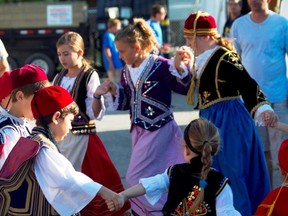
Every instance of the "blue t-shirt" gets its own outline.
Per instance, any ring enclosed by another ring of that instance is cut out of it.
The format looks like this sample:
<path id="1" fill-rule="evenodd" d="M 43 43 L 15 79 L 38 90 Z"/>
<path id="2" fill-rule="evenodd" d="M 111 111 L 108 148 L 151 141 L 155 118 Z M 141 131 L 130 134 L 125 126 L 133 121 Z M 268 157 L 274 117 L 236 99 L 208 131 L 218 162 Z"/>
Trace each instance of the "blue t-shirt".
<path id="1" fill-rule="evenodd" d="M 270 102 L 274 103 L 286 101 L 287 87 L 286 66 L 285 57 L 288 52 L 288 20 L 274 12 L 270 11 L 268 16 L 262 23 L 257 23 L 251 20 L 250 13 L 239 18 L 233 22 L 231 33 L 235 39 L 234 43 L 237 50 L 241 56 L 242 63 L 252 78 L 255 79 L 262 89 Z"/>
<path id="2" fill-rule="evenodd" d="M 163 44 L 163 38 L 162 31 L 160 23 L 157 22 L 151 19 L 147 21 L 150 26 L 154 32 L 159 46 L 162 46 Z"/>
<path id="3" fill-rule="evenodd" d="M 102 39 L 102 54 L 104 66 L 107 71 L 109 68 L 109 63 L 104 50 L 106 49 L 104 48 L 109 48 L 111 52 L 111 56 L 114 66 L 115 69 L 121 69 L 123 66 L 123 64 L 119 56 L 119 53 L 116 47 L 114 42 L 115 38 L 115 36 L 114 34 L 109 32 L 105 32 Z"/>

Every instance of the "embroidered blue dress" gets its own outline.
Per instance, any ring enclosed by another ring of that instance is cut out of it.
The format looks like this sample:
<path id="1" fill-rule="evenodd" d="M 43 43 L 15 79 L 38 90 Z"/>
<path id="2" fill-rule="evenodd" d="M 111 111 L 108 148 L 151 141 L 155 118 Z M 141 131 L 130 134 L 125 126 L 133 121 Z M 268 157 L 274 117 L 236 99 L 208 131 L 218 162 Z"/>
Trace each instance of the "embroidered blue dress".
<path id="1" fill-rule="evenodd" d="M 199 68 L 199 74 L 196 85 L 196 89 L 198 100 L 198 107 L 200 115 L 213 123 L 219 128 L 221 136 L 221 149 L 217 155 L 213 158 L 213 166 L 230 179 L 233 193 L 235 208 L 244 216 L 252 216 L 257 207 L 266 196 L 270 190 L 270 186 L 269 177 L 261 142 L 253 120 L 256 110 L 261 106 L 269 103 L 257 84 L 249 75 L 241 63 L 237 54 L 220 47 L 217 47 L 205 61 L 202 68 Z"/>

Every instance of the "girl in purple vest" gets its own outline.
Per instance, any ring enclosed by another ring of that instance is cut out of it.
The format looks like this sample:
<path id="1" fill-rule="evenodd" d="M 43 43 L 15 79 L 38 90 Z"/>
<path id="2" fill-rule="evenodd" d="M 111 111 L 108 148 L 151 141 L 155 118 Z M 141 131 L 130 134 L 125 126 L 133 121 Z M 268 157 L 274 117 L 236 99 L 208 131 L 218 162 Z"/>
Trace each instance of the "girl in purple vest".
<path id="1" fill-rule="evenodd" d="M 100 97 L 105 94 L 106 99 L 109 104 L 109 108 L 120 110 L 130 110 L 132 148 L 130 160 L 126 176 L 126 182 L 129 187 L 138 183 L 140 178 L 151 176 L 164 171 L 169 166 L 176 163 L 185 162 L 182 153 L 181 139 L 182 135 L 181 131 L 174 119 L 171 106 L 171 97 L 173 91 L 184 95 L 187 93 L 191 77 L 188 72 L 178 73 L 171 62 L 171 61 L 155 54 L 158 50 L 157 43 L 154 33 L 145 20 L 141 19 L 135 19 L 133 24 L 127 26 L 118 32 L 115 38 L 115 43 L 122 59 L 126 64 L 123 69 L 121 75 L 121 87 L 108 80 L 102 83 L 95 92 L 95 96 Z M 166 196 L 162 196 L 157 203 L 153 206 L 143 197 L 138 197 L 130 201 L 135 215 L 162 215 L 161 211 L 166 200 Z"/>

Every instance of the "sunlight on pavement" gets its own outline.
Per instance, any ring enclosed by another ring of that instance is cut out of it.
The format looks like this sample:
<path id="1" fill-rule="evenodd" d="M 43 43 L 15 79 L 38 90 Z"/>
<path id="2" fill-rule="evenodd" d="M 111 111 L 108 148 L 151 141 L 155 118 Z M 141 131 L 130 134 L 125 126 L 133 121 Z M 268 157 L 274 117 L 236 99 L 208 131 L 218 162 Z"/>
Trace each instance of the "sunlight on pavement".
<path id="1" fill-rule="evenodd" d="M 129 130 L 130 128 L 130 122 L 129 115 L 130 114 L 127 113 L 123 114 L 115 114 L 105 115 L 101 122 L 97 121 L 97 132 L 112 131 L 125 130 Z M 183 126 L 187 125 L 190 121 L 196 118 L 198 118 L 198 112 L 196 111 L 182 111 L 176 112 L 178 111 L 174 112 L 174 116 L 176 121 L 179 126 Z"/>

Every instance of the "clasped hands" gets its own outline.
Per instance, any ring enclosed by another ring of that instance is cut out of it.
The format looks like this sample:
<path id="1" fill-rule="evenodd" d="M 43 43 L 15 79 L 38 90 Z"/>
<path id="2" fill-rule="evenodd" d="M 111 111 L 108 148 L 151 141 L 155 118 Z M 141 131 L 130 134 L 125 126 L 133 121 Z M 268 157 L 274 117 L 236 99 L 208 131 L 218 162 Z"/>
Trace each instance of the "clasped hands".
<path id="1" fill-rule="evenodd" d="M 95 92 L 95 95 L 103 95 L 109 92 L 114 96 L 117 94 L 116 91 L 116 86 L 114 82 L 109 80 L 110 79 L 107 79 L 98 86 Z"/>
<path id="2" fill-rule="evenodd" d="M 193 62 L 194 58 L 194 55 L 192 51 L 189 47 L 185 46 L 182 46 L 175 52 L 174 61 L 175 66 L 178 72 L 182 72 L 185 70 L 180 66 L 183 65 L 189 69 L 189 65 L 193 65 L 190 63 Z"/>
<path id="3" fill-rule="evenodd" d="M 275 127 L 276 124 L 278 120 L 278 117 L 276 113 L 272 111 L 268 110 L 269 111 L 265 111 L 261 114 L 263 122 L 264 122 L 265 126 L 271 127 Z"/>
<path id="4" fill-rule="evenodd" d="M 124 205 L 127 200 L 125 196 L 121 193 L 116 194 L 114 197 L 113 197 L 105 200 L 107 206 L 109 210 L 109 211 L 113 212 L 111 211 L 117 211 L 121 209 Z"/>

